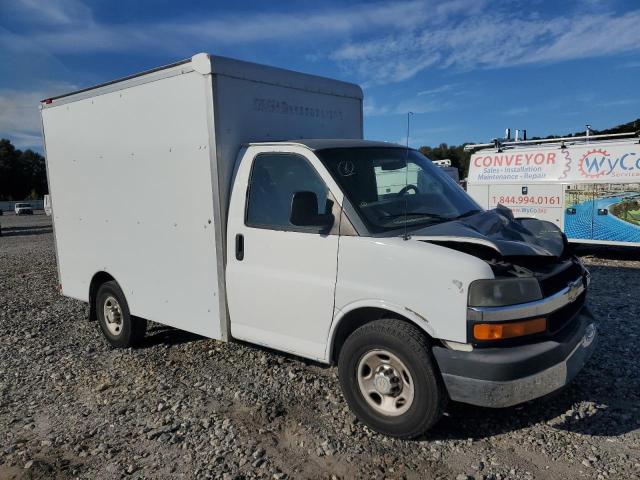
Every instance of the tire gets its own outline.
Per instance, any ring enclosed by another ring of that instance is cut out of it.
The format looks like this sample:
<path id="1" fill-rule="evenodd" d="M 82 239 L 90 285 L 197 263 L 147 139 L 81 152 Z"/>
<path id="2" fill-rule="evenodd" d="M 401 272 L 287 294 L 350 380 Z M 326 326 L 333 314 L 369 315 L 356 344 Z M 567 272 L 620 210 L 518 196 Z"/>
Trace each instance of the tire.
<path id="1" fill-rule="evenodd" d="M 147 323 L 145 319 L 131 316 L 125 296 L 118 284 L 114 281 L 110 281 L 101 285 L 98 290 L 96 297 L 96 310 L 99 324 L 103 334 L 109 343 L 116 348 L 126 348 L 138 345 L 144 337 L 146 329 Z"/>
<path id="2" fill-rule="evenodd" d="M 339 378 L 343 393 L 348 404 L 360 421 L 375 431 L 386 435 L 404 439 L 414 438 L 423 434 L 441 418 L 448 401 L 446 390 L 432 355 L 428 338 L 414 325 L 397 319 L 382 319 L 364 325 L 353 332 L 347 339 L 340 352 L 338 363 Z"/>

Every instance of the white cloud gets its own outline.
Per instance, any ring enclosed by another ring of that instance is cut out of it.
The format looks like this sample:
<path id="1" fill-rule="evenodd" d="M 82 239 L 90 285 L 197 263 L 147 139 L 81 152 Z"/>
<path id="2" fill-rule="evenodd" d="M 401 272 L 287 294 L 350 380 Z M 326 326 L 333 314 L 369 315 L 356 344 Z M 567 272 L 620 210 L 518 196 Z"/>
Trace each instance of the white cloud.
<path id="1" fill-rule="evenodd" d="M 94 17 L 90 8 L 80 0 L 0 0 L 0 11 L 19 16 L 18 27 L 11 31 L 0 27 L 0 60 L 5 64 L 19 65 L 22 78 L 41 93 L 26 93 L 13 90 L 0 90 L 0 135 L 9 135 L 24 143 L 33 142 L 39 134 L 37 102 L 52 91 L 70 90 L 34 83 L 36 78 L 65 78 L 68 74 L 57 56 L 68 53 L 123 52 L 143 52 L 149 50 L 183 54 L 216 45 L 227 47 L 286 41 L 285 46 L 301 44 L 310 45 L 305 55 L 308 61 L 331 60 L 366 86 L 398 82 L 409 79 L 428 69 L 468 70 L 556 62 L 597 56 L 639 52 L 640 48 L 640 10 L 619 14 L 609 13 L 614 9 L 594 3 L 587 14 L 578 8 L 552 18 L 535 12 L 535 4 L 524 14 L 497 0 L 403 1 L 382 0 L 368 4 L 335 6 L 330 9 L 319 7 L 306 12 L 302 8 L 275 13 L 219 14 L 212 8 L 211 13 L 197 17 L 183 17 L 160 21 L 107 24 Z M 367 116 L 433 112 L 456 108 L 456 96 L 465 92 L 455 83 L 438 86 L 426 85 L 412 98 L 406 98 L 394 104 L 382 104 L 367 96 L 364 109 Z M 633 56 L 623 66 L 636 69 L 639 64 Z M 514 107 L 511 115 L 527 113 Z M 46 65 L 46 74 L 38 75 Z"/>
<path id="2" fill-rule="evenodd" d="M 153 48 L 167 52 L 190 51 L 210 45 L 233 45 L 285 40 L 314 45 L 306 58 L 329 58 L 356 75 L 366 85 L 403 81 L 428 68 L 453 68 L 466 70 L 559 61 L 640 50 L 640 10 L 616 16 L 607 12 L 611 9 L 596 6 L 586 15 L 580 9 L 550 19 L 535 12 L 514 15 L 513 8 L 495 0 L 453 0 L 446 2 L 412 0 L 399 2 L 387 1 L 306 11 L 296 10 L 277 13 L 211 14 L 196 18 L 182 17 L 160 22 L 108 25 L 95 20 L 90 9 L 79 0 L 17 0 L 7 3 L 8 8 L 46 26 L 25 32 L 31 40 L 52 54 L 112 51 L 140 51 Z M 331 47 L 342 40 L 342 46 Z"/>
<path id="3" fill-rule="evenodd" d="M 601 102 L 596 105 L 604 107 L 620 107 L 632 105 L 640 103 L 640 99 L 636 98 L 628 98 L 626 99 L 609 100 Z"/>
<path id="4" fill-rule="evenodd" d="M 373 97 L 365 95 L 363 103 L 363 112 L 365 116 L 376 116 L 385 115 L 391 112 L 389 108 L 390 107 L 379 105 Z"/>
<path id="5" fill-rule="evenodd" d="M 405 115 L 409 112 L 416 114 L 420 114 L 438 112 L 445 110 L 449 110 L 456 107 L 456 103 L 448 98 L 440 100 L 432 97 L 419 96 L 415 97 L 402 99 L 395 104 L 381 104 L 372 97 L 365 94 L 363 112 L 366 117 L 389 115 Z"/>
<path id="6" fill-rule="evenodd" d="M 418 96 L 428 96 L 437 95 L 441 93 L 450 92 L 455 89 L 460 85 L 458 84 L 445 84 L 440 86 L 429 89 L 422 90 L 417 93 Z"/>
<path id="7" fill-rule="evenodd" d="M 512 15 L 497 13 L 471 15 L 463 21 L 423 27 L 410 32 L 392 33 L 366 40 L 357 40 L 346 43 L 332 53 L 331 58 L 342 64 L 344 68 L 354 70 L 367 82 L 377 84 L 403 81 L 428 68 L 446 68 L 451 67 L 461 70 L 470 70 L 478 68 L 496 68 L 528 64 L 557 62 L 640 50 L 640 11 L 633 11 L 617 17 L 609 14 L 581 16 L 579 11 L 572 15 L 548 19 L 534 15 L 518 19 Z"/>
<path id="8" fill-rule="evenodd" d="M 640 61 L 628 61 L 624 63 L 620 65 L 619 64 L 619 68 L 640 68 Z"/>
<path id="9" fill-rule="evenodd" d="M 563 25 L 562 31 L 550 42 L 541 41 L 541 45 L 534 54 L 527 57 L 526 62 L 550 62 L 599 56 L 636 50 L 640 49 L 640 32 L 637 27 L 640 20 L 640 10 L 618 17 L 607 15 L 588 15 L 571 19 L 571 23 Z M 562 21 L 558 21 L 559 26 Z"/>
<path id="10" fill-rule="evenodd" d="M 420 114 L 438 112 L 451 109 L 455 107 L 455 103 L 449 100 L 441 100 L 417 98 L 411 98 L 399 102 L 391 111 L 396 114 L 407 114 L 407 112 L 411 112 L 415 114 Z"/>
<path id="11" fill-rule="evenodd" d="M 125 51 L 159 48 L 165 51 L 193 49 L 193 45 L 225 45 L 284 40 L 314 43 L 321 39 L 329 43 L 348 37 L 352 38 L 328 54 L 330 58 L 359 73 L 365 83 L 383 83 L 404 80 L 427 68 L 455 67 L 465 69 L 560 61 L 636 50 L 640 48 L 640 10 L 617 16 L 594 11 L 586 15 L 580 10 L 552 18 L 544 18 L 533 11 L 519 17 L 496 0 L 453 0 L 446 2 L 412 0 L 399 2 L 389 1 L 331 8 L 236 15 L 212 13 L 200 18 L 176 18 L 161 22 L 108 25 L 95 20 L 89 7 L 79 0 L 1 0 L 2 9 L 21 16 L 23 20 L 44 28 L 33 28 L 24 33 L 51 53 Z M 609 10 L 599 6 L 600 12 Z"/>
<path id="12" fill-rule="evenodd" d="M 151 48 L 172 49 L 204 42 L 222 44 L 252 43 L 264 41 L 287 40 L 313 41 L 333 36 L 345 36 L 368 31 L 414 29 L 432 15 L 438 15 L 443 6 L 431 6 L 431 2 L 414 0 L 402 2 L 382 2 L 363 5 L 304 12 L 262 13 L 244 15 L 214 14 L 204 18 L 178 18 L 165 22 L 107 25 L 96 22 L 89 11 L 85 13 L 81 8 L 82 4 L 77 0 L 54 0 L 40 15 L 50 24 L 76 23 L 75 29 L 52 28 L 48 30 L 32 32 L 31 37 L 55 53 L 129 50 Z M 19 0 L 22 12 L 30 11 L 35 4 L 35 0 Z M 458 2 L 469 2 L 472 0 L 458 0 Z"/>
<path id="13" fill-rule="evenodd" d="M 0 137 L 9 139 L 19 148 L 41 148 L 42 144 L 39 105 L 41 100 L 53 92 L 71 91 L 77 87 L 69 84 L 53 83 L 41 91 L 25 91 L 10 89 L 0 89 Z"/>
<path id="14" fill-rule="evenodd" d="M 93 20 L 90 8 L 79 0 L 4 0 L 2 7 L 8 14 L 12 14 L 27 19 L 32 23 L 50 26 L 63 26 L 67 27 L 79 23 L 91 23 Z"/>
<path id="15" fill-rule="evenodd" d="M 510 116 L 523 116 L 529 113 L 530 113 L 531 109 L 528 107 L 523 107 L 514 107 L 507 109 L 504 113 L 505 115 Z"/>
<path id="16" fill-rule="evenodd" d="M 411 128 L 409 139 L 409 145 L 414 148 L 419 148 L 420 146 L 441 144 L 442 135 L 456 130 L 456 128 L 449 126 L 438 126 L 440 127 L 423 128 L 417 129 Z M 407 140 L 406 136 L 394 141 L 396 143 L 406 146 Z"/>
<path id="17" fill-rule="evenodd" d="M 382 103 L 365 92 L 364 105 L 364 116 L 399 115 L 405 115 L 409 112 L 417 114 L 431 113 L 454 109 L 459 106 L 459 97 L 470 93 L 466 90 L 460 87 L 464 84 L 458 83 L 451 83 L 436 87 L 419 91 L 415 95 L 402 98 L 392 105 L 390 102 Z"/>

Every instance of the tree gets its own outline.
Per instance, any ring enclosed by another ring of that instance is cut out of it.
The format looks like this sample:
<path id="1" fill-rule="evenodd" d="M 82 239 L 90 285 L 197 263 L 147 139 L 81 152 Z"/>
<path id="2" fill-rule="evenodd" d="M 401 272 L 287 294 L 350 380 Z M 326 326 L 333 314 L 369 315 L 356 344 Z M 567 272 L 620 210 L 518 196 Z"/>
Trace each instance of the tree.
<path id="1" fill-rule="evenodd" d="M 450 159 L 452 166 L 457 168 L 461 178 L 466 178 L 468 171 L 470 157 L 470 153 L 464 151 L 464 145 L 454 146 L 449 146 L 445 143 L 443 143 L 436 147 L 424 146 L 420 148 L 420 151 L 431 160 L 435 160 Z"/>
<path id="2" fill-rule="evenodd" d="M 0 199 L 11 200 L 19 200 L 41 198 L 48 192 L 45 162 L 43 156 L 29 149 L 24 151 L 17 149 L 8 139 L 0 139 Z"/>

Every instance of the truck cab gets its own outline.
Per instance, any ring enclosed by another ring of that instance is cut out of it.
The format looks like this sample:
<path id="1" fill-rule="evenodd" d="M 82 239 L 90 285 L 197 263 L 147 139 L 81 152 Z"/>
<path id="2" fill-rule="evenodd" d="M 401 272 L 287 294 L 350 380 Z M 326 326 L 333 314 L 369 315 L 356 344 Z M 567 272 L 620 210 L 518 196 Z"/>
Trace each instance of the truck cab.
<path id="1" fill-rule="evenodd" d="M 228 225 L 226 278 L 231 334 L 233 338 L 264 345 L 323 362 L 338 363 L 346 397 L 353 409 L 373 427 L 391 434 L 432 424 L 423 417 L 406 415 L 416 401 L 423 415 L 431 411 L 429 401 L 439 404 L 447 398 L 486 407 L 508 407 L 546 394 L 568 383 L 590 356 L 594 346 L 595 322 L 584 305 L 589 275 L 577 259 L 569 254 L 562 233 L 536 220 L 518 221 L 508 211 L 488 212 L 479 207 L 448 175 L 417 151 L 387 143 L 356 140 L 304 140 L 288 143 L 261 143 L 246 145 L 241 152 L 230 201 Z M 386 326 L 397 336 L 410 326 L 426 338 L 428 364 L 416 365 L 405 347 L 393 349 L 393 343 L 379 336 Z M 357 338 L 358 329 L 371 330 L 378 344 L 387 344 L 371 356 L 354 349 L 348 339 Z M 418 398 L 418 381 L 425 370 L 432 375 L 429 392 Z M 404 422 L 388 426 L 390 418 L 405 416 Z M 394 188 L 389 175 L 402 179 Z"/>

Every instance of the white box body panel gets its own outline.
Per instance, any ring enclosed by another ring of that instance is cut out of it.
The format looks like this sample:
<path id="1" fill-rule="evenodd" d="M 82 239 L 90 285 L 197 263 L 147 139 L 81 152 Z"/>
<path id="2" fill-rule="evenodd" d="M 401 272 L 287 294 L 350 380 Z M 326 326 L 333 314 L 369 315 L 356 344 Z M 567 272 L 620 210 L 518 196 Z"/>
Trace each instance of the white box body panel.
<path id="1" fill-rule="evenodd" d="M 220 337 L 214 222 L 206 98 L 209 79 L 195 71 L 42 110 L 51 196 L 56 206 L 54 216 L 60 278 L 64 295 L 88 301 L 90 281 L 96 272 L 105 271 L 114 277 L 125 293 L 132 314 L 214 338 Z"/>
<path id="2" fill-rule="evenodd" d="M 362 94 L 360 88 L 354 85 L 298 73 L 219 57 L 211 57 L 214 76 L 215 141 L 219 172 L 221 205 L 225 218 L 236 159 L 239 146 L 243 143 L 291 140 L 306 138 L 328 138 L 361 139 L 363 134 L 362 105 Z"/>
<path id="3" fill-rule="evenodd" d="M 88 302 L 91 278 L 102 270 L 113 276 L 125 292 L 131 314 L 209 337 L 227 339 L 229 329 L 224 272 L 226 217 L 237 157 L 243 143 L 306 138 L 362 138 L 362 91 L 356 85 L 235 60 L 199 54 L 186 61 L 60 97 L 42 105 L 42 115 L 51 199 L 56 206 L 53 216 L 60 282 L 63 294 Z"/>

